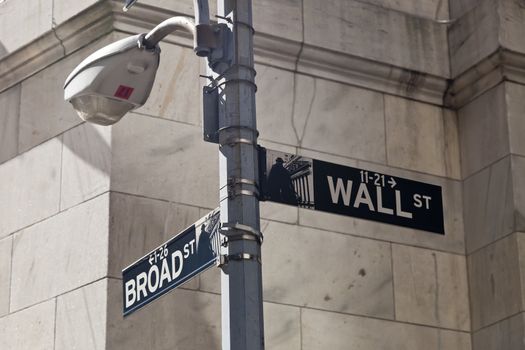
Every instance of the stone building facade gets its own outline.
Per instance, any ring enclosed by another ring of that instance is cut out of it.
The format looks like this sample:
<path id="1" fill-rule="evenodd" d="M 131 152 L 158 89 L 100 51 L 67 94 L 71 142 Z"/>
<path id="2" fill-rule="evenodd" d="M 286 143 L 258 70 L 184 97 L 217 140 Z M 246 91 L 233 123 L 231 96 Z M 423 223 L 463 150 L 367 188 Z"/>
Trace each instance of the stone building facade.
<path id="1" fill-rule="evenodd" d="M 367 349 L 406 350 L 525 350 L 525 40 L 525 1 L 519 0 L 253 0 L 257 81 L 257 111 L 261 146 L 442 186 L 445 235 L 266 202 L 261 204 L 266 348 L 273 350 Z M 83 123 L 63 100 L 63 82 L 71 70 L 91 52 L 122 37 L 146 31 L 169 16 L 194 14 L 191 0 L 140 0 L 130 12 L 122 13 L 120 0 L 0 0 L 0 349 L 18 350 L 125 349 L 220 349 L 220 270 L 210 270 L 130 316 L 123 318 L 121 269 L 218 206 L 218 146 L 202 141 L 200 94 L 204 64 L 192 53 L 189 36 L 171 35 L 162 43 L 161 67 L 148 103 L 110 128 Z"/>

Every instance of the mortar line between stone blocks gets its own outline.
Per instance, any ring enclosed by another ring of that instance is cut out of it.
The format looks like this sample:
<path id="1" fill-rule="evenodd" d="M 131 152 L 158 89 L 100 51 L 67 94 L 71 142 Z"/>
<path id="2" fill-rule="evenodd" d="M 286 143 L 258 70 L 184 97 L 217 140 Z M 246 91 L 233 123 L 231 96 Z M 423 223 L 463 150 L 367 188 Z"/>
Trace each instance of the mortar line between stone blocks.
<path id="1" fill-rule="evenodd" d="M 386 322 L 390 322 L 407 325 L 449 331 L 460 333 L 465 333 L 470 334 L 470 332 L 462 330 L 415 323 L 390 319 L 386 318 L 382 318 L 375 316 L 341 312 L 339 311 L 329 310 L 311 307 L 302 307 L 298 305 L 267 300 L 264 300 L 264 303 L 285 306 L 299 309 L 302 314 L 303 309 L 321 312 L 324 312 L 359 318 L 367 318 Z M 35 306 L 63 296 L 106 279 L 110 279 L 118 281 L 122 281 L 123 279 L 109 276 L 105 276 L 98 279 L 82 285 L 52 297 L 24 307 L 10 314 L 3 316 L 5 317 L 21 312 Z M 183 288 L 178 288 L 184 290 L 208 294 L 211 295 L 220 296 L 220 293 L 218 293 L 202 290 Z M 515 316 L 522 312 L 518 312 L 508 318 Z"/>
<path id="2" fill-rule="evenodd" d="M 38 220 L 20 228 L 19 228 L 5 236 L 4 238 L 12 236 L 13 238 L 15 234 L 28 229 L 54 217 L 73 209 L 85 203 L 95 199 L 111 192 L 108 190 L 96 195 L 73 206 L 67 208 L 62 211 L 57 212 L 45 218 Z"/>
<path id="3" fill-rule="evenodd" d="M 472 303 L 471 292 L 472 288 L 471 287 L 470 272 L 470 268 L 469 266 L 467 253 L 465 253 L 465 258 L 467 285 L 467 293 L 469 305 L 469 320 L 470 332 L 471 344 L 473 344 L 473 339 L 474 341 L 473 335 L 474 335 L 472 311 Z"/>
<path id="4" fill-rule="evenodd" d="M 519 273 L 518 276 L 519 281 L 519 285 L 522 291 L 520 299 L 520 308 L 521 310 L 525 310 L 524 299 L 523 292 L 524 288 L 524 282 L 522 273 Z M 519 237 L 517 233 L 516 236 L 516 246 L 518 261 L 518 266 L 522 266 L 523 260 L 522 254 L 520 254 L 520 250 Z"/>
<path id="5" fill-rule="evenodd" d="M 443 160 L 444 162 L 444 173 L 447 175 L 453 173 L 453 169 L 450 169 L 454 166 L 451 164 L 450 149 L 449 134 L 447 126 L 448 123 L 446 119 L 448 119 L 447 113 L 449 112 L 443 107 L 439 109 L 441 118 L 440 119 L 441 122 L 440 125 L 442 129 L 442 136 L 444 156 Z M 458 163 L 458 167 L 461 168 L 461 163 Z M 458 147 L 458 153 L 460 153 L 460 149 Z"/>
<path id="6" fill-rule="evenodd" d="M 473 255 L 479 252 L 484 249 L 485 249 L 494 244 L 498 243 L 503 240 L 509 238 L 514 234 L 520 233 L 523 231 L 511 231 L 489 243 L 482 246 L 470 252 L 467 252 L 466 257 L 472 256 Z"/>
<path id="7" fill-rule="evenodd" d="M 459 333 L 470 334 L 470 331 L 450 328 L 432 325 L 411 322 L 386 318 L 376 317 L 378 316 L 367 315 L 352 313 L 348 313 L 337 311 L 317 308 L 309 306 L 303 307 L 297 305 L 286 303 L 264 300 L 265 303 L 269 303 L 279 305 L 300 308 L 300 309 L 331 313 L 345 316 L 349 316 L 359 318 L 367 318 L 381 321 L 401 324 L 420 327 L 450 331 Z"/>
<path id="8" fill-rule="evenodd" d="M 474 333 L 478 333 L 481 331 L 496 325 L 499 323 L 510 320 L 512 318 L 525 313 L 524 311 L 519 311 L 496 321 L 488 324 L 478 329 L 474 330 L 471 331 L 472 335 L 474 335 Z"/>
<path id="9" fill-rule="evenodd" d="M 408 101 L 418 102 L 421 103 L 436 107 L 444 108 L 444 104 L 440 103 L 432 102 L 423 98 L 416 98 L 409 96 L 401 94 L 397 94 L 391 91 L 380 90 L 380 89 L 362 85 L 357 84 L 347 81 L 339 80 L 325 76 L 321 74 L 316 74 L 304 71 L 300 71 L 296 68 L 292 69 L 279 66 L 278 65 L 261 62 L 256 60 L 257 65 L 262 65 L 280 70 L 287 72 L 294 73 L 304 76 L 314 78 L 319 78 L 325 81 L 339 84 L 359 89 L 401 98 L 403 98 Z M 401 67 L 394 66 L 390 67 L 398 68 L 402 70 L 409 70 Z M 522 85 L 525 85 L 525 84 L 517 82 Z M 447 79 L 443 78 L 444 82 Z M 428 76 L 430 74 L 424 73 Z M 446 89 L 442 91 L 444 93 Z"/>
<path id="10" fill-rule="evenodd" d="M 27 149 L 20 153 L 19 154 L 20 149 L 17 145 L 17 152 L 16 156 L 5 160 L 6 161 L 0 162 L 0 166 L 4 165 L 3 164 L 13 160 L 26 153 L 45 143 L 50 141 L 56 138 L 57 139 L 61 136 L 73 129 L 82 125 L 87 122 L 82 122 L 69 128 L 49 138 L 44 140 L 37 144 Z M 20 105 L 19 108 L 20 110 Z"/>
<path id="11" fill-rule="evenodd" d="M 315 311 L 332 313 L 347 316 L 362 318 L 367 318 L 381 321 L 398 323 L 407 325 L 414 326 L 451 331 L 459 333 L 465 333 L 470 334 L 470 331 L 456 329 L 429 325 L 397 320 L 393 319 L 383 318 L 375 316 L 341 312 L 332 310 L 323 309 L 312 307 L 306 307 L 294 304 L 279 302 L 268 300 L 263 300 L 264 303 L 289 307 L 299 309 L 301 317 L 301 328 L 302 326 L 302 313 L 304 309 Z M 198 289 L 191 289 L 182 287 L 177 289 L 182 289 L 195 292 L 203 293 L 211 295 L 220 296 L 220 293 Z M 106 276 L 103 278 L 111 279 L 117 281 L 122 281 L 122 278 L 111 276 Z M 91 283 L 99 282 L 97 281 Z M 76 288 L 78 289 L 82 287 Z"/>
<path id="12" fill-rule="evenodd" d="M 348 233 L 346 232 L 323 228 L 318 227 L 309 225 L 300 224 L 297 226 L 314 229 L 321 231 L 337 234 L 354 237 L 355 238 L 367 239 L 368 240 L 385 243 L 392 243 L 403 246 L 434 251 L 442 253 L 455 255 L 465 257 L 463 253 L 454 252 L 445 250 L 438 248 L 433 248 L 422 246 L 415 245 L 407 243 L 389 241 L 389 240 L 373 237 L 365 236 L 354 233 Z M 268 219 L 263 220 L 278 222 L 276 223 L 283 223 L 289 225 L 294 225 L 289 223 Z"/>
<path id="13" fill-rule="evenodd" d="M 105 317 L 105 325 L 104 327 L 106 331 L 105 332 L 104 340 L 104 345 L 103 349 L 107 349 L 107 345 L 109 342 L 109 333 L 111 332 L 108 332 L 109 326 L 110 312 L 109 301 L 110 297 L 109 290 L 110 289 L 109 280 L 110 280 L 109 273 L 106 277 L 107 280 L 105 292 L 106 294 Z M 108 272 L 109 270 L 109 260 L 108 262 Z"/>
<path id="14" fill-rule="evenodd" d="M 299 327 L 300 345 L 300 349 L 302 350 L 303 348 L 303 319 L 302 321 L 303 315 L 303 309 L 301 308 L 299 308 Z"/>
<path id="15" fill-rule="evenodd" d="M 143 199 L 146 199 L 158 201 L 170 204 L 181 205 L 185 206 L 199 209 L 212 211 L 214 209 L 212 208 L 206 207 L 192 204 L 174 201 L 160 198 L 156 198 L 150 197 L 144 195 L 125 192 L 113 190 L 110 190 L 106 192 L 117 194 L 135 197 Z"/>
<path id="16" fill-rule="evenodd" d="M 504 97 L 503 98 L 503 112 L 505 117 L 504 120 L 506 127 L 507 136 L 505 140 L 506 142 L 506 146 L 508 147 L 508 151 L 511 156 L 512 154 L 512 139 L 511 126 L 509 120 L 509 103 L 508 96 L 509 88 L 509 84 L 506 84 L 506 81 L 503 81 L 503 85 L 502 85 Z M 504 67 L 499 67 L 503 74 L 504 76 Z"/>
<path id="17" fill-rule="evenodd" d="M 111 267 L 111 250 L 113 247 L 112 232 L 111 227 L 112 229 L 112 220 L 113 218 L 111 192 L 112 191 L 108 190 L 108 210 L 107 215 L 108 219 L 106 223 L 107 235 L 105 238 L 105 243 L 107 250 L 106 254 L 105 269 L 105 275 L 108 279 L 110 273 Z M 106 287 L 109 288 L 109 286 Z"/>
<path id="18" fill-rule="evenodd" d="M 303 310 L 308 310 L 331 313 L 359 318 L 367 318 L 381 321 L 398 323 L 408 325 L 436 329 L 455 332 L 459 333 L 463 333 L 470 334 L 470 331 L 463 330 L 430 325 L 411 322 L 379 317 L 370 315 L 366 315 L 353 313 L 348 313 L 332 310 L 317 308 L 308 306 L 304 306 L 282 302 L 280 302 L 269 300 L 262 300 L 267 304 L 277 305 L 289 307 L 299 309 L 302 316 Z M 213 295 L 220 296 L 220 293 L 209 291 L 184 288 L 180 288 L 183 289 Z M 122 281 L 122 278 L 111 277 L 107 277 L 112 279 Z"/>
<path id="19" fill-rule="evenodd" d="M 55 307 L 54 314 L 55 312 L 54 319 L 54 328 L 53 345 L 53 349 L 56 349 L 56 342 L 57 324 L 57 313 L 58 297 L 55 297 Z"/>
<path id="20" fill-rule="evenodd" d="M 386 112 L 386 101 L 385 94 L 382 94 L 383 110 L 384 137 L 385 157 L 385 162 L 387 166 L 389 166 L 388 149 L 388 133 L 387 124 L 386 117 L 387 119 Z"/>
<path id="21" fill-rule="evenodd" d="M 13 281 L 13 268 L 14 248 L 14 235 L 12 235 L 10 239 L 11 239 L 11 250 L 10 271 L 9 282 L 8 301 L 8 314 L 12 313 L 11 312 L 11 300 Z"/>
<path id="22" fill-rule="evenodd" d="M 59 195 L 58 212 L 61 212 L 62 208 L 62 188 L 63 170 L 64 162 L 63 158 L 64 154 L 64 146 L 65 138 L 63 133 L 62 135 L 60 135 L 61 146 L 60 165 L 59 187 Z"/>
<path id="23" fill-rule="evenodd" d="M 46 299 L 38 300 L 40 301 L 25 306 L 5 316 L 9 316 L 26 310 L 33 307 L 50 301 L 54 299 L 58 300 L 58 298 L 78 290 L 96 283 L 108 278 L 109 278 L 106 274 L 105 276 L 98 278 L 95 280 L 86 283 L 56 295 L 54 295 Z"/>
<path id="24" fill-rule="evenodd" d="M 391 257 L 391 268 L 392 284 L 392 288 L 393 308 L 393 314 L 394 320 L 398 321 L 397 320 L 397 316 L 395 290 L 395 285 L 394 264 L 394 259 L 393 244 L 391 241 L 390 245 Z"/>
<path id="25" fill-rule="evenodd" d="M 202 124 L 196 124 L 188 122 L 171 119 L 164 117 L 151 114 L 144 112 L 134 111 L 129 113 L 131 114 L 129 115 L 133 115 L 151 118 L 153 119 L 160 120 L 168 122 L 179 123 L 188 126 L 198 127 L 202 127 Z"/>
<path id="26" fill-rule="evenodd" d="M 18 95 L 17 107 L 16 130 L 17 130 L 16 135 L 16 156 L 9 159 L 12 159 L 16 157 L 18 157 L 20 150 L 20 132 L 21 128 L 20 127 L 21 112 L 22 98 L 22 82 L 19 82 L 18 84 L 13 87 L 14 89 L 18 85 L 19 90 L 17 95 Z M 10 160 L 8 159 L 3 162 Z M 1 166 L 2 162 L 0 162 Z"/>
<path id="27" fill-rule="evenodd" d="M 450 79 L 452 76 L 452 61 L 450 45 L 448 43 L 447 47 L 448 69 L 448 78 Z M 450 0 L 446 0 L 448 8 L 448 20 L 453 20 L 451 16 L 452 10 L 451 12 Z M 449 38 L 450 37 L 448 27 L 446 31 L 445 30 L 446 42 L 450 43 Z M 448 85 L 447 88 L 444 93 L 444 94 L 444 98 L 446 94 L 448 90 Z M 437 17 L 438 13 L 436 10 L 436 16 L 434 17 Z M 461 16 L 459 17 L 454 20 L 458 20 Z M 443 98 L 443 103 L 445 99 Z"/>

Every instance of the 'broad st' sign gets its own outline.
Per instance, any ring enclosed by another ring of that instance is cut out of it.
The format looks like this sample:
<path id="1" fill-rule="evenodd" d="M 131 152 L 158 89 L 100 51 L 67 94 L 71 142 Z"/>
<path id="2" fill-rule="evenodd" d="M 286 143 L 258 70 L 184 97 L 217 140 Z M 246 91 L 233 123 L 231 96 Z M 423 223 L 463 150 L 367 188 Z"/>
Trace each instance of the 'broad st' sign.
<path id="1" fill-rule="evenodd" d="M 122 271 L 123 281 L 123 292 L 124 300 L 123 312 L 125 316 L 138 309 L 187 281 L 194 276 L 214 265 L 216 261 L 219 249 L 219 210 L 216 209 L 170 240 L 149 253 Z"/>
<path id="2" fill-rule="evenodd" d="M 444 234 L 443 208 L 441 187 L 435 185 L 389 175 L 368 170 L 350 167 L 276 151 L 262 149 L 260 157 L 261 179 L 264 198 L 273 201 L 318 210 L 428 231 L 439 234 Z"/>

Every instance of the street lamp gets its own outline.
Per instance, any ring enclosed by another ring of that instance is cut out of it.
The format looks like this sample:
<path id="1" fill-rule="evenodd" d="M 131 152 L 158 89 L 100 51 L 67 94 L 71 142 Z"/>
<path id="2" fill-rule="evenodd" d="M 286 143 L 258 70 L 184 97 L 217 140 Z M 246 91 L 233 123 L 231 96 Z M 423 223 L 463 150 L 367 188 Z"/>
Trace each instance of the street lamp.
<path id="1" fill-rule="evenodd" d="M 129 111 L 143 105 L 149 96 L 160 61 L 160 49 L 158 42 L 175 30 L 180 29 L 190 32 L 194 37 L 194 50 L 198 56 L 207 56 L 210 51 L 210 30 L 205 31 L 201 28 L 208 28 L 209 24 L 195 25 L 192 19 L 185 17 L 174 17 L 166 20 L 146 34 L 141 34 L 122 39 L 103 48 L 90 55 L 77 66 L 67 78 L 64 87 L 65 93 L 64 98 L 71 103 L 79 115 L 83 120 L 102 125 L 111 125 L 118 121 Z M 196 27 L 200 28 L 198 36 Z"/>
<path id="2" fill-rule="evenodd" d="M 194 51 L 198 56 L 207 58 L 211 83 L 203 89 L 205 99 L 204 132 L 205 140 L 219 144 L 220 187 L 219 193 L 221 232 L 224 248 L 221 254 L 222 350 L 264 350 L 264 343 L 262 289 L 261 250 L 262 236 L 260 232 L 257 135 L 255 108 L 255 75 L 253 53 L 252 0 L 217 0 L 219 24 L 210 25 L 209 18 L 208 0 L 194 0 L 195 20 L 185 17 L 173 17 L 163 22 L 148 33 L 132 36 L 108 45 L 89 56 L 74 69 L 65 82 L 64 99 L 70 102 L 83 120 L 102 125 L 111 125 L 120 120 L 127 112 L 143 105 L 149 96 L 159 64 L 160 54 L 159 42 L 167 35 L 176 30 L 182 29 L 192 34 L 194 39 Z M 124 10 L 128 10 L 137 0 L 125 0 Z"/>
<path id="3" fill-rule="evenodd" d="M 149 50 L 144 45 L 144 35 L 136 35 L 115 42 L 101 49 L 89 56 L 76 67 L 66 80 L 64 87 L 64 98 L 71 103 L 81 119 L 93 123 L 103 125 L 111 125 L 118 121 L 129 111 L 143 105 L 149 96 L 153 85 L 160 59 L 160 49 L 157 45 Z"/>

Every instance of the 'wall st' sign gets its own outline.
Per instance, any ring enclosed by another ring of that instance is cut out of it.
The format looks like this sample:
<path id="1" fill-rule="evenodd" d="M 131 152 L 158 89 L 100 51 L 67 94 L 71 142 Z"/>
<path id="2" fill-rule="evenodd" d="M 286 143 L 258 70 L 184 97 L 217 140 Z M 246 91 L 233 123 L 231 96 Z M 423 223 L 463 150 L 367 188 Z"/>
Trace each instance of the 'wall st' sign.
<path id="1" fill-rule="evenodd" d="M 122 271 L 123 283 L 123 314 L 126 316 L 182 284 L 198 274 L 215 265 L 219 250 L 219 210 L 216 209 L 173 238 L 149 253 Z"/>
<path id="2" fill-rule="evenodd" d="M 260 177 L 263 190 L 263 197 L 268 200 L 312 209 L 428 231 L 439 234 L 444 234 L 443 208 L 441 187 L 435 185 L 402 178 L 363 169 L 355 168 L 276 151 L 262 149 L 260 153 L 260 167 L 263 171 Z"/>

